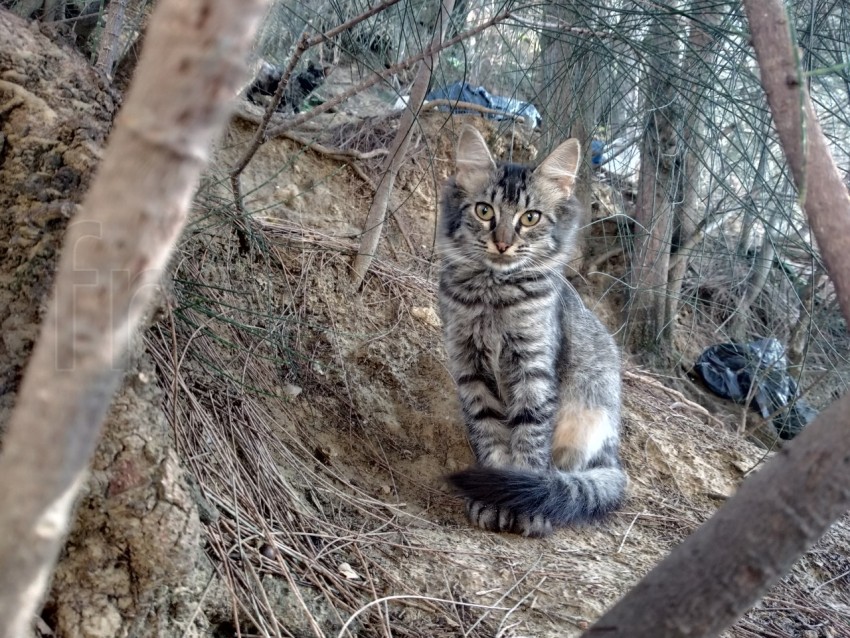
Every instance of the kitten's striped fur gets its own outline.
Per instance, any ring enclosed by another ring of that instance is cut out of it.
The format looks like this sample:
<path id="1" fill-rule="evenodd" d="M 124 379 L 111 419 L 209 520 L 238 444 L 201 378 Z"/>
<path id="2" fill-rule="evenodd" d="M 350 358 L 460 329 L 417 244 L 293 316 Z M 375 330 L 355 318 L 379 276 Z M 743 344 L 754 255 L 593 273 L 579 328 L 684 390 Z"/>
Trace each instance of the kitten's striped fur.
<path id="1" fill-rule="evenodd" d="M 462 413 L 477 466 L 448 477 L 451 484 L 466 500 L 471 523 L 488 530 L 543 537 L 555 527 L 599 518 L 621 504 L 627 481 L 618 458 L 620 407 L 620 365 L 617 347 L 599 320 L 586 308 L 564 276 L 564 265 L 575 243 L 579 220 L 578 205 L 572 194 L 581 153 L 577 140 L 565 141 L 536 168 L 512 164 L 495 164 L 480 132 L 468 126 L 462 130 L 457 148 L 456 171 L 444 189 L 439 236 L 442 265 L 439 289 L 439 308 L 451 372 L 457 384 Z"/>

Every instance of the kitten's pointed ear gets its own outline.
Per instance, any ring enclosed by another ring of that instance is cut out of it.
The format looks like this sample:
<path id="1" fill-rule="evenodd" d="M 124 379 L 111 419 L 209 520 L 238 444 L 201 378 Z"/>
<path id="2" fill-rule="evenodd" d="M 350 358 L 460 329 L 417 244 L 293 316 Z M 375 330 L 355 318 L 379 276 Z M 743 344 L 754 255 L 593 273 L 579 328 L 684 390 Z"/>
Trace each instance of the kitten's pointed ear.
<path id="1" fill-rule="evenodd" d="M 455 178 L 458 185 L 469 192 L 473 192 L 479 189 L 488 181 L 490 173 L 494 170 L 496 166 L 484 139 L 477 129 L 467 125 L 462 128 L 456 149 L 456 173 Z"/>
<path id="2" fill-rule="evenodd" d="M 581 158 L 581 146 L 577 139 L 571 138 L 562 143 L 544 159 L 535 172 L 543 177 L 556 183 L 558 187 L 565 191 L 572 192 L 574 188 L 576 178 Z"/>

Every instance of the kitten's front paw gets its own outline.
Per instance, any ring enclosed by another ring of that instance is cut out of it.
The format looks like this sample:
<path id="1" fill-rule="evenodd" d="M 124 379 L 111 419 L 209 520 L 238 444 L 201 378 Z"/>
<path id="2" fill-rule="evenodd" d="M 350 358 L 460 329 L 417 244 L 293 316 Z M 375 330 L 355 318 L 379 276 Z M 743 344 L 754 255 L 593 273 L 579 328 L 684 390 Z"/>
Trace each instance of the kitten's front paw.
<path id="1" fill-rule="evenodd" d="M 552 533 L 553 528 L 550 521 L 541 515 L 535 515 L 531 516 L 522 514 L 517 515 L 511 510 L 490 505 L 471 499 L 467 499 L 467 514 L 471 524 L 487 531 L 498 532 L 508 532 L 522 535 L 528 537 L 538 538 L 547 536 Z"/>
<path id="2" fill-rule="evenodd" d="M 493 446 L 480 460 L 479 462 L 482 467 L 493 468 L 500 468 L 510 466 L 512 461 L 511 452 L 507 446 Z"/>
<path id="3" fill-rule="evenodd" d="M 467 499 L 467 515 L 471 524 L 487 531 L 500 532 L 511 531 L 515 521 L 515 518 L 510 510 L 486 504 L 483 502 L 471 499 Z"/>
<path id="4" fill-rule="evenodd" d="M 513 532 L 526 537 L 537 538 L 545 537 L 551 534 L 553 530 L 553 526 L 550 520 L 542 515 L 539 514 L 535 515 L 521 515 L 516 517 Z"/>

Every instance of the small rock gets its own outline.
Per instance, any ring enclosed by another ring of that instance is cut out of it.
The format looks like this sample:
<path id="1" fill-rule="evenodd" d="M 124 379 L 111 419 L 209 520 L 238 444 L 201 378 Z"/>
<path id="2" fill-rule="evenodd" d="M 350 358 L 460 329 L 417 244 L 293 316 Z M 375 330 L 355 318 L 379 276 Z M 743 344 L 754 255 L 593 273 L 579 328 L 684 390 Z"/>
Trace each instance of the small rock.
<path id="1" fill-rule="evenodd" d="M 302 392 L 302 388 L 296 385 L 292 384 L 288 384 L 283 387 L 283 394 L 288 397 L 293 399 L 298 397 Z"/>
<path id="2" fill-rule="evenodd" d="M 439 329 L 442 325 L 441 321 L 434 308 L 430 307 L 413 307 L 410 312 L 413 317 L 435 328 Z"/>
<path id="3" fill-rule="evenodd" d="M 352 580 L 358 580 L 362 577 L 347 563 L 341 563 L 339 566 L 339 570 L 342 575 L 347 579 Z"/>
<path id="4" fill-rule="evenodd" d="M 268 559 L 273 560 L 277 557 L 278 553 L 277 549 L 268 543 L 264 543 L 260 546 L 259 551 L 261 555 Z"/>

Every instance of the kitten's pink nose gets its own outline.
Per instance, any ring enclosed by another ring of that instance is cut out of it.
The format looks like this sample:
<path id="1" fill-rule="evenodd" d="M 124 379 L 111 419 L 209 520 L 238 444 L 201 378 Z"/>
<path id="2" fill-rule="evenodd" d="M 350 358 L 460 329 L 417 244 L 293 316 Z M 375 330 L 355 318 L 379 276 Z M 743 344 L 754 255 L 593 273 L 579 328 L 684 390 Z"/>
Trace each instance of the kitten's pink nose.
<path id="1" fill-rule="evenodd" d="M 495 244 L 497 248 L 500 253 L 504 253 L 506 251 L 510 248 L 510 244 L 503 242 L 495 242 Z"/>

